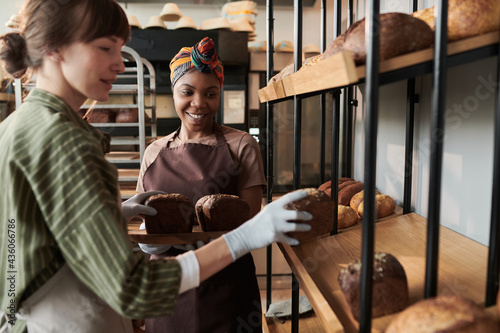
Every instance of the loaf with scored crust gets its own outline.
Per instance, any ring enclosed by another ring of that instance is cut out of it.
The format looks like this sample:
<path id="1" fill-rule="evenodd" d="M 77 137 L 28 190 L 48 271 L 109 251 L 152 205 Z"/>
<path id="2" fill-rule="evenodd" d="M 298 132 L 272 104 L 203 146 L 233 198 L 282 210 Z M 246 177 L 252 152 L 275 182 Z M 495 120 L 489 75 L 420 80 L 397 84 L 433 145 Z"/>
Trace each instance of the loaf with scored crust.
<path id="1" fill-rule="evenodd" d="M 162 234 L 185 233 L 191 232 L 195 221 L 195 216 L 194 207 L 191 201 L 186 197 L 177 193 L 172 193 L 170 194 L 159 194 L 150 196 L 145 202 L 145 205 L 155 208 L 157 210 L 157 214 L 153 216 L 147 215 L 145 217 L 145 224 L 147 233 L 152 234 Z"/>
<path id="2" fill-rule="evenodd" d="M 226 194 L 214 194 L 205 196 L 199 199 L 195 205 L 195 209 L 199 224 L 200 224 L 202 231 L 226 231 L 234 229 L 238 227 L 249 219 L 250 211 L 248 203 L 237 196 Z"/>

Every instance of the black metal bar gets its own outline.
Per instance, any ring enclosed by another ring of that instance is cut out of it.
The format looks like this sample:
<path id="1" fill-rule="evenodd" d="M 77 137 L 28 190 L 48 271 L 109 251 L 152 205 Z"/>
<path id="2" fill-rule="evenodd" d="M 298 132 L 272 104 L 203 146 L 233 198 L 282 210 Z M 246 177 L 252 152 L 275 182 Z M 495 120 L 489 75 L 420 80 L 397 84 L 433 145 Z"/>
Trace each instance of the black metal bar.
<path id="1" fill-rule="evenodd" d="M 500 209 L 498 204 L 500 201 L 500 86 L 498 86 L 497 90 L 495 114 L 494 154 L 492 203 L 491 214 L 490 236 L 489 245 L 486 295 L 485 306 L 493 306 L 496 302 L 496 298 L 499 288 L 499 265 L 500 251 L 498 247 L 500 243 L 500 235 L 499 231 L 500 221 Z M 497 78 L 497 83 L 500 77 L 500 54 L 498 57 Z"/>
<path id="2" fill-rule="evenodd" d="M 446 86 L 447 61 L 446 57 L 447 45 L 447 18 L 448 0 L 439 0 L 437 7 L 436 27 L 435 36 L 434 71 L 433 79 L 434 83 L 433 89 L 431 139 L 430 179 L 433 189 L 429 193 L 429 205 L 427 235 L 426 265 L 425 282 L 425 298 L 437 296 L 439 240 L 441 187 L 443 151 L 445 102 Z"/>
<path id="3" fill-rule="evenodd" d="M 325 156 L 326 148 L 326 96 L 324 93 L 320 95 L 320 184 L 323 184 L 325 181 L 325 168 L 326 160 Z M 321 22 L 320 35 L 320 49 L 323 54 L 326 48 L 326 0 L 321 0 Z"/>
<path id="4" fill-rule="evenodd" d="M 343 146 L 342 160 L 343 162 L 342 172 L 342 176 L 347 177 L 352 177 L 352 152 L 353 142 L 352 144 L 353 136 L 353 123 L 354 109 L 353 105 L 354 93 L 354 89 L 351 85 L 345 89 L 344 107 Z M 348 27 L 354 23 L 354 9 L 353 0 L 348 0 L 347 23 Z"/>
<path id="5" fill-rule="evenodd" d="M 331 169 L 331 196 L 334 202 L 338 202 L 338 189 L 339 167 L 339 152 L 340 130 L 340 90 L 337 90 L 332 93 L 333 104 L 332 125 L 332 154 L 331 158 L 332 162 Z M 330 235 L 334 235 L 338 233 L 338 205 L 334 205 L 333 218 L 334 222 L 333 229 L 330 233 Z"/>
<path id="6" fill-rule="evenodd" d="M 406 120 L 406 128 L 405 151 L 404 187 L 403 208 L 403 214 L 407 214 L 411 212 L 411 200 L 412 182 L 413 152 L 414 130 L 414 122 L 415 100 L 415 79 L 409 79 L 407 82 L 407 97 Z"/>
<path id="7" fill-rule="evenodd" d="M 366 65 L 366 111 L 365 132 L 364 191 L 364 211 L 363 218 L 361 283 L 360 332 L 371 332 L 372 277 L 373 271 L 374 240 L 375 236 L 375 197 L 377 142 L 378 109 L 379 87 L 379 60 L 380 2 L 377 0 L 367 1 L 366 31 L 365 29 L 367 54 Z"/>
<path id="8" fill-rule="evenodd" d="M 273 118 L 273 104 L 266 102 L 266 160 L 267 182 L 266 195 L 267 203 L 272 202 L 272 194 L 274 182 L 274 166 L 273 162 L 274 156 L 274 133 L 273 129 L 274 125 Z M 267 0 L 266 4 L 267 30 L 267 63 L 266 82 L 269 82 L 273 75 L 274 69 L 274 60 L 273 56 L 274 52 L 274 28 L 273 5 L 273 0 Z M 266 248 L 266 309 L 268 309 L 272 303 L 272 247 L 271 245 Z"/>
<path id="9" fill-rule="evenodd" d="M 301 137 L 302 133 L 301 129 L 302 109 L 302 104 L 300 96 L 294 96 L 294 160 L 293 177 L 294 189 L 299 189 L 301 181 Z M 294 32 L 295 36 L 294 59 L 294 66 L 295 72 L 299 70 L 302 65 L 302 33 L 303 29 L 302 22 L 302 0 L 294 0 Z M 295 278 L 292 274 L 292 280 L 296 282 L 295 286 L 292 290 L 292 316 L 291 331 L 294 333 L 298 333 L 299 329 L 298 311 L 299 307 L 299 290 L 298 281 L 295 281 Z"/>

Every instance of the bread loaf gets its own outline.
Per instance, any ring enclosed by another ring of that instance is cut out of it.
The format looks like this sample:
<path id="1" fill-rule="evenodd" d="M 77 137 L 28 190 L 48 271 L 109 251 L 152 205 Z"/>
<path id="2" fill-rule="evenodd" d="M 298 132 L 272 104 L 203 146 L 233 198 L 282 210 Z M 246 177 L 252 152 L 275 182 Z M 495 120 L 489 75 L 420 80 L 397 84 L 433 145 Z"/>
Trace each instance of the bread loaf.
<path id="1" fill-rule="evenodd" d="M 248 220 L 250 215 L 250 210 L 247 202 L 234 195 L 222 194 L 206 195 L 198 200 L 195 206 L 196 214 L 198 218 L 198 221 L 203 231 L 224 231 L 231 230 L 236 228 Z"/>
<path id="2" fill-rule="evenodd" d="M 415 17 L 401 13 L 385 13 L 380 15 L 380 60 L 383 60 L 407 53 L 413 52 L 432 46 L 434 35 L 430 27 L 423 21 Z M 365 63 L 366 59 L 365 30 L 365 19 L 363 18 L 350 26 L 346 33 L 345 40 L 341 49 L 350 52 L 356 64 L 360 65 Z"/>
<path id="3" fill-rule="evenodd" d="M 363 190 L 364 184 L 360 182 L 356 182 L 342 188 L 343 189 L 339 191 L 338 200 L 338 204 L 348 206 L 350 203 L 352 197 L 357 193 Z"/>
<path id="4" fill-rule="evenodd" d="M 324 60 L 342 51 L 344 42 L 345 42 L 346 32 L 344 32 L 335 38 L 333 42 L 330 43 L 324 52 L 321 56 L 321 60 Z"/>
<path id="5" fill-rule="evenodd" d="M 115 122 L 116 114 L 115 110 L 109 109 L 93 109 L 87 112 L 86 113 L 86 118 L 89 123 L 113 123 Z"/>
<path id="6" fill-rule="evenodd" d="M 359 217 L 356 211 L 354 211 L 351 207 L 342 205 L 338 205 L 338 229 L 348 228 L 349 227 L 355 224 L 359 221 Z"/>
<path id="7" fill-rule="evenodd" d="M 329 180 L 318 187 L 318 190 L 325 192 L 328 196 L 331 196 L 331 180 Z M 343 184 L 348 181 L 354 181 L 354 179 L 347 177 L 340 177 L 338 181 L 339 187 Z"/>
<path id="8" fill-rule="evenodd" d="M 194 207 L 191 201 L 186 197 L 180 194 L 174 193 L 172 194 L 161 194 L 150 196 L 148 200 L 146 200 L 145 205 L 155 208 L 157 210 L 157 214 L 153 216 L 147 215 L 145 217 L 145 224 L 147 233 L 152 234 L 161 234 L 184 233 L 191 232 L 195 219 Z"/>
<path id="9" fill-rule="evenodd" d="M 385 333 L 450 333 L 454 332 L 469 333 L 496 333 L 500 332 L 500 328 L 498 324 L 484 309 L 465 298 L 458 296 L 439 296 L 417 302 L 400 313 L 392 320 Z"/>
<path id="10" fill-rule="evenodd" d="M 388 216 L 392 214 L 395 210 L 396 206 L 394 200 L 390 196 L 382 194 L 376 194 L 375 199 L 376 218 L 380 218 Z M 364 200 L 359 205 L 357 211 L 360 216 L 363 217 L 364 209 Z"/>
<path id="11" fill-rule="evenodd" d="M 329 233 L 333 228 L 333 208 L 334 203 L 329 196 L 325 194 L 325 193 L 314 188 L 303 189 L 308 193 L 307 197 L 293 202 L 286 205 L 285 208 L 291 210 L 307 211 L 313 215 L 312 220 L 306 221 L 299 221 L 293 220 L 288 222 L 308 223 L 313 227 L 309 232 L 290 232 L 290 236 L 298 240 L 302 243 Z"/>
<path id="12" fill-rule="evenodd" d="M 407 279 L 403 266 L 399 262 L 393 255 L 386 253 L 375 253 L 373 265 L 373 286 L 372 309 L 372 317 L 374 318 L 398 312 L 407 307 L 409 303 L 409 295 Z M 361 261 L 357 260 L 350 263 L 339 272 L 338 279 L 339 286 L 349 307 L 354 318 L 359 321 L 360 309 L 361 279 Z"/>
<path id="13" fill-rule="evenodd" d="M 364 197 L 364 190 L 363 190 L 352 196 L 349 206 L 350 205 L 351 209 L 352 207 L 357 213 L 359 204 L 363 201 Z M 382 194 L 377 190 L 375 190 L 376 195 L 377 194 Z"/>
<path id="14" fill-rule="evenodd" d="M 117 123 L 135 123 L 139 122 L 138 109 L 139 108 L 123 108 L 118 110 L 115 121 Z M 145 122 L 149 122 L 150 120 L 149 116 L 148 116 L 145 112 L 144 117 Z"/>
<path id="15" fill-rule="evenodd" d="M 448 0 L 448 39 L 451 41 L 478 35 L 493 31 L 498 31 L 500 28 L 500 1 L 496 0 Z M 435 18 L 437 15 L 437 8 L 433 6 L 423 10 L 412 13 L 411 15 L 417 18 L 424 20 L 430 27 L 433 31 L 435 28 Z"/>

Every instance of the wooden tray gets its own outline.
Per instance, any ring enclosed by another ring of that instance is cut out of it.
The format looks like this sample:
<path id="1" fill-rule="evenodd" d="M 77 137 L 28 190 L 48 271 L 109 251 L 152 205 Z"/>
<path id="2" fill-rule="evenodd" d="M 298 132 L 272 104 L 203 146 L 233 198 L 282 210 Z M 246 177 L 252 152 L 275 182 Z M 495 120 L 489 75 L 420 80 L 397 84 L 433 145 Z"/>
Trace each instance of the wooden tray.
<path id="1" fill-rule="evenodd" d="M 261 103 L 275 100 L 295 95 L 336 88 L 340 88 L 352 84 L 365 77 L 366 69 L 366 65 L 355 67 L 354 63 L 350 56 L 347 52 L 342 52 L 292 74 L 280 81 L 274 83 L 273 85 L 262 88 L 258 92 Z M 380 73 L 384 73 L 423 63 L 433 59 L 434 52 L 434 48 L 432 47 L 423 50 L 403 55 L 389 59 L 380 62 Z M 476 49 L 482 47 L 494 44 L 499 42 L 500 31 L 492 32 L 448 43 L 447 55 L 452 55 Z"/>
<path id="2" fill-rule="evenodd" d="M 281 250 L 309 300 L 316 314 L 322 322 L 326 332 L 358 332 L 358 322 L 352 317 L 336 280 L 340 270 L 353 260 L 361 258 L 361 248 L 362 228 L 355 228 L 347 232 L 306 243 L 293 248 L 287 245 L 279 244 Z M 484 304 L 487 264 L 487 247 L 442 226 L 440 230 L 438 295 L 452 294 L 464 296 L 481 305 Z M 408 279 L 411 304 L 422 299 L 424 294 L 426 233 L 427 220 L 414 212 L 377 223 L 375 230 L 375 251 L 391 253 L 399 260 L 405 269 Z M 372 324 L 372 332 L 384 332 L 394 315 L 373 319 Z"/>

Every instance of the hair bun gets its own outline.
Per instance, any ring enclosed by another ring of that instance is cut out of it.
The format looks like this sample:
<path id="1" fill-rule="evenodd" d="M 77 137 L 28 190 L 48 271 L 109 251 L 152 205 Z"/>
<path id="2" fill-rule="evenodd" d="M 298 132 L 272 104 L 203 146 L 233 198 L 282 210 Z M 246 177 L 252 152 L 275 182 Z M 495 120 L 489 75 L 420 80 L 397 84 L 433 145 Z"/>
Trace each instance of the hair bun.
<path id="1" fill-rule="evenodd" d="M 218 56 L 214 46 L 214 41 L 206 36 L 204 39 L 195 45 L 192 49 L 191 56 L 191 60 L 193 64 L 199 71 L 203 72 L 208 73 L 212 72 L 212 69 L 218 60 Z"/>
<path id="2" fill-rule="evenodd" d="M 25 73 L 27 69 L 26 61 L 25 60 L 27 51 L 26 46 L 26 42 L 22 35 L 16 32 L 12 32 L 4 35 L 0 37 L 0 40 L 4 40 L 0 47 L 0 58 L 4 63 L 5 70 L 10 74 L 16 78 L 22 77 Z"/>

